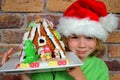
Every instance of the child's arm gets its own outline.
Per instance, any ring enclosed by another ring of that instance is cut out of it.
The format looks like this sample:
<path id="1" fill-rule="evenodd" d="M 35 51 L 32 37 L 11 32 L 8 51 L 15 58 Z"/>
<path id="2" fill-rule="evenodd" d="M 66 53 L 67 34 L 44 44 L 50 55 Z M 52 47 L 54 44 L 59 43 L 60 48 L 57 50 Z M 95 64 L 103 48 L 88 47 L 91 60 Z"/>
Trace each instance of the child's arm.
<path id="1" fill-rule="evenodd" d="M 66 70 L 68 74 L 74 78 L 74 80 L 86 80 L 86 79 L 80 67 L 79 66 L 77 67 L 71 68 L 67 68 Z"/>
<path id="2" fill-rule="evenodd" d="M 29 76 L 25 74 L 21 74 L 20 76 L 20 80 L 31 80 Z"/>

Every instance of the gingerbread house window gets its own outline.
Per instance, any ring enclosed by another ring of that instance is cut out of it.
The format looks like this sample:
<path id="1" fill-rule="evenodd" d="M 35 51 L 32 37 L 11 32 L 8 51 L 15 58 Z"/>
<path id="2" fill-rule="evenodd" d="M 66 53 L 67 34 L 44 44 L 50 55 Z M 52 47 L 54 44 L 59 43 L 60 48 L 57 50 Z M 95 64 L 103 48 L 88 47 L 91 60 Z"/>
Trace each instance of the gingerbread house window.
<path id="1" fill-rule="evenodd" d="M 44 36 L 42 36 L 38 38 L 38 44 L 39 46 L 43 46 L 46 45 L 46 40 Z"/>

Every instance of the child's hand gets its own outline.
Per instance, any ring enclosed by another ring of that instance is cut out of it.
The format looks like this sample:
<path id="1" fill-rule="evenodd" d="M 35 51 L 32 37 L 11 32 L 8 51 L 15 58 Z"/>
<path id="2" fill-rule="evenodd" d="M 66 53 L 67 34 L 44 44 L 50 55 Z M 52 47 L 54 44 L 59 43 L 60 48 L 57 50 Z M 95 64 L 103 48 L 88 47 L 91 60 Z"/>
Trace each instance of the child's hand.
<path id="1" fill-rule="evenodd" d="M 18 74 L 14 75 L 10 74 L 7 74 L 2 76 L 2 80 L 31 80 L 29 76 L 26 74 Z"/>
<path id="2" fill-rule="evenodd" d="M 0 57 L 2 58 L 2 62 L 1 60 L 0 65 L 2 65 L 8 60 L 10 56 L 16 52 L 20 51 L 23 47 L 23 44 L 20 44 L 17 49 L 18 50 L 14 50 L 14 48 L 12 47 L 7 51 L 0 55 Z"/>
<path id="3" fill-rule="evenodd" d="M 14 53 L 14 49 L 11 47 L 9 50 L 4 53 L 1 57 L 2 57 L 2 61 L 1 61 L 0 65 L 2 65 L 10 58 L 8 57 Z"/>
<path id="4" fill-rule="evenodd" d="M 3 80 L 21 80 L 19 76 L 20 75 L 9 75 L 11 74 L 7 75 L 8 74 L 2 76 Z"/>
<path id="5" fill-rule="evenodd" d="M 10 49 L 1 55 L 0 57 L 2 57 L 2 62 L 1 60 L 0 65 L 4 65 L 7 61 L 9 58 L 9 56 L 13 54 L 14 50 L 15 49 L 11 48 Z M 1 76 L 2 80 L 20 80 L 20 77 L 17 75 L 4 74 L 0 74 L 3 76 Z"/>
<path id="6" fill-rule="evenodd" d="M 68 74 L 74 78 L 74 80 L 86 80 L 84 75 L 82 71 L 79 66 L 78 67 L 68 68 L 66 70 Z"/>
<path id="7" fill-rule="evenodd" d="M 20 74 L 19 77 L 20 75 L 20 80 L 31 80 L 29 76 L 26 74 Z"/>
<path id="8" fill-rule="evenodd" d="M 14 48 L 11 47 L 10 49 L 1 55 L 0 56 L 1 58 L 2 56 L 2 62 L 1 60 L 0 65 L 2 65 L 6 63 L 6 62 L 12 54 L 13 54 L 17 51 L 19 51 L 23 48 L 23 44 L 20 44 L 15 52 Z M 3 79 L 4 80 L 31 80 L 28 75 L 24 74 L 20 74 L 14 75 L 8 74 L 4 75 L 4 73 L 2 77 Z"/>

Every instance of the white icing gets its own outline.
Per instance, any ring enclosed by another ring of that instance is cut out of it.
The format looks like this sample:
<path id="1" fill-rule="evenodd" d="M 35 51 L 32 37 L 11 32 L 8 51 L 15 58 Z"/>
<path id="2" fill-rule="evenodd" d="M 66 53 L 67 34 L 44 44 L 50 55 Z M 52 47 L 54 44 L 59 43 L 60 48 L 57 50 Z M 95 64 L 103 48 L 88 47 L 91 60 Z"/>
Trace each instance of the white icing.
<path id="1" fill-rule="evenodd" d="M 41 47 L 41 48 L 38 49 L 38 53 L 40 56 L 40 53 L 45 49 Z"/>
<path id="2" fill-rule="evenodd" d="M 44 27 L 48 27 L 48 25 L 45 19 L 44 19 L 43 23 Z"/>
<path id="3" fill-rule="evenodd" d="M 65 46 L 63 42 L 64 41 L 59 41 L 62 47 L 65 48 Z"/>
<path id="4" fill-rule="evenodd" d="M 28 31 L 24 33 L 23 40 L 24 41 L 28 38 L 29 32 L 30 31 Z"/>
<path id="5" fill-rule="evenodd" d="M 24 62 L 25 53 L 26 52 L 22 51 L 22 54 L 20 58 L 20 63 L 23 62 Z"/>
<path id="6" fill-rule="evenodd" d="M 39 37 L 41 36 L 40 31 L 41 24 L 39 24 L 41 23 L 37 24 L 37 29 Z"/>
<path id="7" fill-rule="evenodd" d="M 38 44 L 39 46 L 43 46 L 46 45 L 46 39 L 43 35 L 42 37 L 41 34 L 40 30 L 41 24 L 39 24 L 41 23 L 37 24 L 37 28 L 38 36 Z M 39 41 L 40 39 L 44 40 L 44 43 L 40 43 Z"/>
<path id="8" fill-rule="evenodd" d="M 33 41 L 35 35 L 36 27 L 32 27 L 32 28 L 29 39 L 32 41 Z"/>

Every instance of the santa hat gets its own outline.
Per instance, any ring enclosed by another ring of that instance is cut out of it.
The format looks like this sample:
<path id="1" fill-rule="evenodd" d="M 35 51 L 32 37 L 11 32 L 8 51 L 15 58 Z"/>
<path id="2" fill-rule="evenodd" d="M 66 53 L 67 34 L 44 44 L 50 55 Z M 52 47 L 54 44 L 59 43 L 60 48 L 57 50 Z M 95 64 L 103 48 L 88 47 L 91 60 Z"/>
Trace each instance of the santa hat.
<path id="1" fill-rule="evenodd" d="M 69 7 L 67 9 L 64 13 L 63 17 L 60 18 L 59 23 L 57 26 L 57 30 L 62 34 L 60 35 L 63 35 L 67 37 L 73 34 L 81 35 L 92 36 L 90 37 L 95 37 L 103 41 L 105 41 L 107 39 L 109 32 L 110 32 L 116 28 L 117 28 L 118 24 L 118 19 L 116 15 L 114 14 L 107 14 L 107 12 L 105 4 L 102 2 L 94 0 L 78 0 L 76 1 Z"/>

